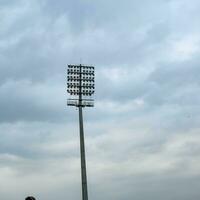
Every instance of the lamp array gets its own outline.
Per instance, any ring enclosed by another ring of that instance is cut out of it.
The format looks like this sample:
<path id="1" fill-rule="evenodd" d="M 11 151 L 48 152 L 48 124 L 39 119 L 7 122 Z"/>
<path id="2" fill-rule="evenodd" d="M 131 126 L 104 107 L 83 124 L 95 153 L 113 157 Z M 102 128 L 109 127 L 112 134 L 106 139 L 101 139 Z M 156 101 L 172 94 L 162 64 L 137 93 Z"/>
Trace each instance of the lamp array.
<path id="1" fill-rule="evenodd" d="M 71 88 L 81 88 L 79 87 L 86 89 L 94 89 L 95 87 L 95 85 L 90 83 L 84 83 L 81 85 L 78 83 L 67 83 L 67 87 L 70 89 Z"/>
<path id="2" fill-rule="evenodd" d="M 86 82 L 94 82 L 94 76 L 87 77 L 83 76 L 80 78 L 80 76 L 68 75 L 67 77 L 68 83 L 69 81 L 76 82 L 81 82 L 79 81 Z"/>
<path id="3" fill-rule="evenodd" d="M 92 96 L 93 93 L 94 95 L 94 91 L 92 90 L 83 90 L 80 92 L 79 90 L 69 89 L 66 91 L 71 94 L 69 95 L 80 95 L 80 94 L 84 96 Z"/>
<path id="4" fill-rule="evenodd" d="M 94 75 L 94 67 L 92 66 L 86 66 L 72 65 L 68 65 L 68 74 L 71 75 L 69 74 L 76 75 L 80 75 L 78 74 L 87 75 Z"/>
<path id="5" fill-rule="evenodd" d="M 75 95 L 92 96 L 93 93 L 94 95 L 95 86 L 94 81 L 95 83 L 94 74 L 94 67 L 92 66 L 74 65 L 68 65 L 68 68 L 67 73 L 68 71 L 67 79 L 68 83 L 67 84 L 67 92 L 71 94 L 69 95 Z"/>

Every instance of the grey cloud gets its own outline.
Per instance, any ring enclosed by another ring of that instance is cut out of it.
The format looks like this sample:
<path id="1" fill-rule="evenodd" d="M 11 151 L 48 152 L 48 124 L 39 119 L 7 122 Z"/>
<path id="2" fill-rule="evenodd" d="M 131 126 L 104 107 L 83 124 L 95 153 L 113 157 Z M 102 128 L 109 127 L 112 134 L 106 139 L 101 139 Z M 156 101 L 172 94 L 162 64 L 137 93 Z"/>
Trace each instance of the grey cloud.
<path id="1" fill-rule="evenodd" d="M 49 159 L 56 156 L 56 157 L 77 158 L 79 150 L 75 147 L 78 145 L 78 135 L 75 134 L 75 126 L 68 123 L 64 124 L 63 123 L 37 122 L 29 122 L 25 122 L 9 123 L 1 123 L 0 127 L 1 135 L 1 142 L 0 140 L 1 146 L 0 151 L 1 155 L 9 155 L 18 157 L 22 159 L 28 159 L 32 160 L 36 159 Z M 4 162 L 1 162 L 1 165 L 4 165 Z M 16 161 L 13 159 L 13 163 Z M 77 139 L 73 138 L 77 137 Z"/>
<path id="2" fill-rule="evenodd" d="M 28 81 L 23 81 L 17 82 L 13 81 L 9 81 L 5 83 L 0 87 L 1 98 L 0 103 L 1 101 L 1 115 L 0 120 L 3 122 L 10 121 L 22 121 L 31 120 L 35 121 L 46 120 L 53 120 L 53 121 L 61 119 L 64 114 L 65 116 L 65 110 L 58 108 L 62 105 L 64 109 L 66 105 L 65 95 L 62 99 L 60 98 L 54 98 L 57 94 L 62 91 L 62 87 L 61 89 L 54 90 L 55 86 L 48 88 L 48 86 L 44 84 L 34 84 Z"/>

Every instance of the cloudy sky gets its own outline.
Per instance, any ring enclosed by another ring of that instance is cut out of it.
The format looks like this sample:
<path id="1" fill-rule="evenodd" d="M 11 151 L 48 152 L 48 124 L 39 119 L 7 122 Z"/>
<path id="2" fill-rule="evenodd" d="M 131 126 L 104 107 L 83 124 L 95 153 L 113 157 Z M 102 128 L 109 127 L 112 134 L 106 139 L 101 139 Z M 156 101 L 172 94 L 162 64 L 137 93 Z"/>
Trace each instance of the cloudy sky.
<path id="1" fill-rule="evenodd" d="M 96 83 L 95 108 L 84 109 L 88 177 L 89 199 L 97 200 L 196 200 L 200 198 L 200 89 L 200 62 L 199 58 L 200 48 L 200 1 L 193 0 L 80 0 L 0 0 L 0 159 L 0 196 L 2 200 L 22 200 L 28 195 L 33 195 L 39 200 L 63 200 L 70 199 L 77 200 L 81 199 L 78 118 L 77 109 L 66 106 L 67 95 L 66 88 L 66 64 L 93 64 L 96 68 Z"/>

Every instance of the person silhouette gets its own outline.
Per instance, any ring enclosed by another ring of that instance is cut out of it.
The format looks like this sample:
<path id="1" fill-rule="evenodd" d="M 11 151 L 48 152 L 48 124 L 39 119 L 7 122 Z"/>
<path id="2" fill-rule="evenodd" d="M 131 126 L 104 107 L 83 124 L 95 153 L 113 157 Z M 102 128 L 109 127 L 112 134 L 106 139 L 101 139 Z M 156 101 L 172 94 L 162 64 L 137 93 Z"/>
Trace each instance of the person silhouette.
<path id="1" fill-rule="evenodd" d="M 26 200 L 36 200 L 34 197 L 30 196 L 29 196 L 24 199 Z"/>

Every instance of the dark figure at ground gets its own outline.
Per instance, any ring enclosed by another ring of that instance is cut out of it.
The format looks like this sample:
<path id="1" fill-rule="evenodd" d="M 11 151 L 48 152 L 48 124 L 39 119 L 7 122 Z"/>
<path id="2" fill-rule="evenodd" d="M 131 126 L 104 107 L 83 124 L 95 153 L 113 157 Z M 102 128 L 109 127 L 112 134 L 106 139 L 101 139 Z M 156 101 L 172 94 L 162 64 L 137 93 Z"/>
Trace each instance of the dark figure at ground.
<path id="1" fill-rule="evenodd" d="M 30 196 L 28 197 L 26 197 L 25 200 L 36 200 L 34 197 Z"/>

